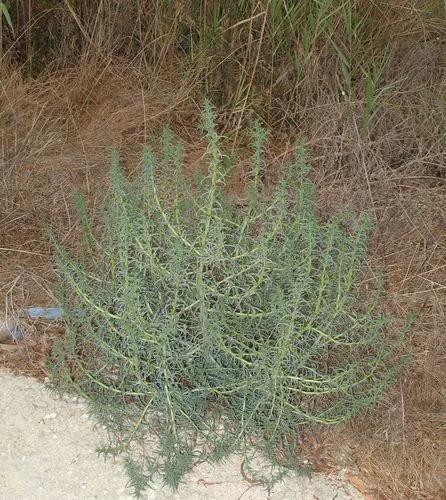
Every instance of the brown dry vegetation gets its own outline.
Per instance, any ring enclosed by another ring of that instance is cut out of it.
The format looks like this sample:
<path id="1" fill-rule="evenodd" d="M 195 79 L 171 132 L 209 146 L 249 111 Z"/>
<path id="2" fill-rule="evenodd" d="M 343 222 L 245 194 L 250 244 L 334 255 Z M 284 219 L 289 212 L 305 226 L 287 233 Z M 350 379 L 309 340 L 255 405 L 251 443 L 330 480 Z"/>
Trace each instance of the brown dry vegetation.
<path id="1" fill-rule="evenodd" d="M 206 53 L 192 64 L 173 43 L 182 18 L 188 16 L 186 3 L 179 2 L 168 30 L 162 11 L 150 18 L 150 2 L 138 2 L 137 23 L 123 15 L 123 2 L 100 2 L 105 15 L 89 16 L 88 2 L 59 3 L 57 9 L 49 9 L 46 24 L 52 37 L 62 37 L 59 46 L 35 57 L 34 64 L 49 65 L 46 70 L 30 68 L 30 25 L 45 9 L 28 12 L 17 6 L 15 38 L 5 33 L 6 55 L 1 65 L 0 96 L 1 149 L 0 168 L 0 292 L 7 315 L 24 306 L 55 304 L 55 283 L 50 245 L 44 228 L 49 222 L 64 240 L 75 244 L 77 228 L 72 209 L 72 194 L 78 187 L 86 191 L 93 211 L 101 197 L 112 147 L 119 149 L 130 172 L 138 167 L 142 145 L 169 123 L 185 142 L 187 168 L 192 171 L 202 166 L 203 147 L 196 130 L 201 103 L 210 83 L 206 63 L 217 69 L 210 82 L 221 90 L 214 98 L 220 103 L 221 128 L 228 134 L 228 146 L 244 160 L 244 125 L 253 114 L 260 114 L 271 126 L 273 135 L 268 176 L 271 183 L 297 138 L 306 138 L 310 148 L 312 174 L 318 185 L 322 217 L 350 203 L 360 210 L 370 209 L 377 218 L 377 232 L 369 260 L 370 280 L 382 265 L 388 270 L 386 308 L 401 319 L 411 311 L 419 315 L 405 347 L 411 358 L 396 384 L 376 408 L 340 430 L 326 431 L 307 445 L 315 466 L 326 470 L 344 465 L 356 469 L 366 488 L 375 498 L 445 498 L 446 442 L 446 352 L 444 334 L 446 327 L 446 166 L 445 137 L 446 36 L 440 2 L 426 14 L 427 2 L 392 2 L 383 15 L 383 3 L 373 3 L 380 18 L 380 32 L 395 36 L 381 85 L 383 90 L 371 128 L 364 129 L 364 114 L 368 103 L 358 82 L 348 103 L 341 91 L 339 63 L 324 39 L 318 39 L 299 89 L 290 82 L 285 59 L 268 67 L 269 51 L 260 52 L 262 25 L 261 8 L 255 9 L 240 28 L 239 45 L 247 48 L 246 59 L 227 59 L 229 66 Z M 11 367 L 38 375 L 44 373 L 42 358 L 50 346 L 52 336 L 64 333 L 43 322 L 30 325 L 27 341 L 14 357 L 9 350 L 3 361 Z M 243 172 L 236 172 L 230 184 L 234 192 L 243 192 Z M 242 93 L 240 85 L 241 72 L 246 72 Z M 115 4 L 115 11 L 105 9 Z"/>

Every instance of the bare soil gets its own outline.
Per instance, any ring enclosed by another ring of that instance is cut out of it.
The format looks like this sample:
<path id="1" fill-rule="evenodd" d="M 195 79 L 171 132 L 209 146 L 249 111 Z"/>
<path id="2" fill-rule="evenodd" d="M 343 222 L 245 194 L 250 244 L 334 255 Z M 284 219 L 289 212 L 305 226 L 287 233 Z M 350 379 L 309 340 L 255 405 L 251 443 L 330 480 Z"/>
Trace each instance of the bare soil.
<path id="1" fill-rule="evenodd" d="M 68 397 L 61 398 L 50 393 L 45 386 L 34 379 L 10 374 L 3 371 L 0 375 L 0 462 L 0 498 L 7 499 L 51 500 L 70 499 L 131 499 L 131 492 L 126 486 L 126 479 L 119 460 L 104 460 L 95 453 L 96 446 L 105 438 L 104 430 L 99 428 L 89 416 L 83 403 Z M 263 500 L 283 500 L 300 499 L 305 500 L 358 499 L 363 498 L 355 489 L 339 476 L 326 476 L 317 474 L 310 478 L 293 475 L 289 476 L 269 493 L 261 486 L 248 483 L 241 474 L 239 458 L 235 457 L 216 468 L 207 464 L 200 464 L 187 476 L 176 493 L 160 486 L 146 492 L 143 497 L 148 500 L 188 499 Z"/>

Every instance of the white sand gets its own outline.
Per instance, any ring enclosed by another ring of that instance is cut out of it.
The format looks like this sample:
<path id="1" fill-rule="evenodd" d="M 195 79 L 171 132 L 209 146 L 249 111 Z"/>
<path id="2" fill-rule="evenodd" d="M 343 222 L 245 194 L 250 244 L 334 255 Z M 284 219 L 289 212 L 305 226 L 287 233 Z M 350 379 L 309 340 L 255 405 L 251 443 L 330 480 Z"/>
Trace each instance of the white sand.
<path id="1" fill-rule="evenodd" d="M 110 459 L 105 462 L 95 451 L 97 445 L 101 443 L 101 432 L 88 417 L 83 404 L 60 398 L 49 393 L 44 386 L 33 379 L 0 372 L 0 500 L 43 499 L 128 499 L 132 498 L 126 486 L 126 478 L 118 461 Z M 147 491 L 146 499 L 191 499 L 260 500 L 297 499 L 320 500 L 362 498 L 355 490 L 337 478 L 315 475 L 310 479 L 291 475 L 275 487 L 270 496 L 261 486 L 252 485 L 244 480 L 240 473 L 240 459 L 235 459 L 217 468 L 203 463 L 191 472 L 175 494 L 164 488 Z"/>

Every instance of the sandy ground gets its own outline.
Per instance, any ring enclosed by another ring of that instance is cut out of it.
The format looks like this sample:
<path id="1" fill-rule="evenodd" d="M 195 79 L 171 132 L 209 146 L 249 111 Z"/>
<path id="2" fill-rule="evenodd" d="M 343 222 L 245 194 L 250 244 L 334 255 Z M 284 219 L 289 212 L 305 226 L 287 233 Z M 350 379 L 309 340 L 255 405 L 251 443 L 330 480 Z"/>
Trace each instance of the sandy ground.
<path id="1" fill-rule="evenodd" d="M 95 451 L 103 433 L 87 415 L 84 405 L 69 398 L 60 398 L 51 394 L 42 384 L 33 379 L 0 372 L 0 500 L 43 499 L 132 499 L 130 492 L 126 487 L 126 479 L 119 462 L 100 458 Z M 338 478 L 328 478 L 316 475 L 309 479 L 292 475 L 275 487 L 270 496 L 259 486 L 254 486 L 244 481 L 240 473 L 240 461 L 236 458 L 217 469 L 204 463 L 191 472 L 176 493 L 160 487 L 147 493 L 145 499 L 198 499 L 253 500 L 272 499 L 338 500 L 362 498 L 353 489 Z"/>

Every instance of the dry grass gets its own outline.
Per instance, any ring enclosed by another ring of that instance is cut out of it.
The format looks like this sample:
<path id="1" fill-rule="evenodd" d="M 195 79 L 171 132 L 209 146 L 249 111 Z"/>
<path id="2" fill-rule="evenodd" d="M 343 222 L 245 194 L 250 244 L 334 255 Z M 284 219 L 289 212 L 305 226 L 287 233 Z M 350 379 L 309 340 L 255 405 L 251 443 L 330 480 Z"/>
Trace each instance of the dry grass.
<path id="1" fill-rule="evenodd" d="M 400 318 L 410 311 L 418 311 L 419 318 L 406 346 L 411 358 L 400 379 L 375 411 L 358 419 L 328 439 L 333 454 L 340 457 L 335 448 L 342 449 L 350 464 L 355 464 L 368 480 L 373 492 L 383 498 L 441 498 L 445 495 L 444 471 L 446 467 L 445 398 L 446 379 L 445 375 L 446 347 L 444 336 L 446 324 L 446 279 L 445 212 L 446 193 L 443 183 L 434 183 L 430 180 L 401 177 L 371 189 L 379 222 L 377 239 L 371 264 L 372 268 L 384 265 L 388 271 L 388 289 L 387 308 Z M 353 197 L 364 197 L 364 191 L 352 189 Z"/>
<path id="2" fill-rule="evenodd" d="M 192 81 L 180 88 L 170 80 L 152 81 L 149 89 L 137 69 L 131 70 L 125 66 L 101 67 L 93 63 L 77 71 L 64 71 L 30 82 L 23 81 L 17 72 L 12 72 L 8 80 L 2 82 L 1 104 L 2 138 L 0 192 L 2 203 L 0 218 L 0 292 L 4 301 L 4 310 L 7 316 L 13 316 L 18 309 L 31 305 L 47 306 L 55 303 L 54 288 L 55 276 L 52 269 L 52 257 L 45 226 L 52 225 L 63 239 L 76 243 L 76 229 L 71 212 L 72 193 L 80 188 L 89 193 L 89 202 L 94 207 L 104 185 L 104 174 L 107 170 L 112 149 L 116 148 L 123 152 L 130 170 L 137 167 L 143 145 L 152 132 L 158 131 L 168 122 L 181 127 L 181 120 L 188 121 L 197 114 L 193 98 L 194 86 Z M 51 325 L 39 324 L 39 335 Z M 40 355 L 32 363 L 41 361 Z M 31 348 L 30 356 L 37 351 Z"/>
<path id="3" fill-rule="evenodd" d="M 401 319 L 412 310 L 420 315 L 406 347 L 412 358 L 399 380 L 376 410 L 355 420 L 349 426 L 320 436 L 302 437 L 303 448 L 308 447 L 315 466 L 328 470 L 345 465 L 358 471 L 374 498 L 446 498 L 444 472 L 446 468 L 446 348 L 444 338 L 446 326 L 446 230 L 445 75 L 444 27 L 428 20 L 420 6 L 426 2 L 402 1 L 399 9 L 390 10 L 386 23 L 399 34 L 384 75 L 384 83 L 398 82 L 380 100 L 380 110 L 369 132 L 364 134 L 363 119 L 366 103 L 359 93 L 352 102 L 347 102 L 340 89 L 327 48 L 318 47 L 297 95 L 283 66 L 276 67 L 269 80 L 253 79 L 245 115 L 257 112 L 256 98 L 260 95 L 269 106 L 268 118 L 275 131 L 267 177 L 273 183 L 296 138 L 306 137 L 311 149 L 312 174 L 318 183 L 322 217 L 351 202 L 358 209 L 372 209 L 379 226 L 370 261 L 370 280 L 383 264 L 389 273 L 386 307 Z M 77 187 L 85 190 L 94 209 L 102 193 L 112 147 L 121 150 L 129 172 L 137 168 L 142 145 L 168 122 L 186 142 L 188 168 L 193 171 L 202 167 L 203 146 L 196 137 L 195 127 L 206 83 L 203 75 L 206 58 L 190 70 L 179 62 L 178 52 L 158 51 L 156 59 L 148 53 L 118 53 L 104 21 L 94 32 L 95 18 L 83 28 L 97 37 L 82 49 L 77 30 L 71 53 L 80 54 L 81 64 L 69 68 L 68 48 L 58 70 L 25 80 L 21 71 L 4 67 L 0 86 L 0 181 L 0 295 L 7 315 L 25 306 L 54 304 L 55 282 L 51 254 L 44 223 L 50 223 L 64 240 L 76 244 L 77 229 L 72 213 L 72 194 Z M 44 376 L 43 355 L 50 347 L 52 337 L 63 333 L 47 322 L 32 324 L 23 349 L 0 351 L 0 361 L 15 369 Z M 239 111 L 244 99 L 231 106 L 238 86 L 226 89 L 229 63 L 217 70 L 216 82 L 225 88 L 221 126 L 228 130 L 241 123 Z M 244 79 L 249 84 L 254 70 L 265 68 L 253 37 Z M 154 46 L 175 28 L 165 31 L 161 13 L 149 28 L 160 36 Z M 230 185 L 235 194 L 244 192 L 244 172 L 236 172 Z M 72 15 L 64 9 L 60 29 L 73 32 Z M 251 27 L 257 37 L 262 19 L 261 15 L 237 28 Z M 234 151 L 243 158 L 244 129 L 240 129 Z M 26 31 L 17 47 L 18 55 L 26 54 Z M 138 29 L 126 34 L 140 43 Z M 234 79 L 240 81 L 239 65 Z"/>

